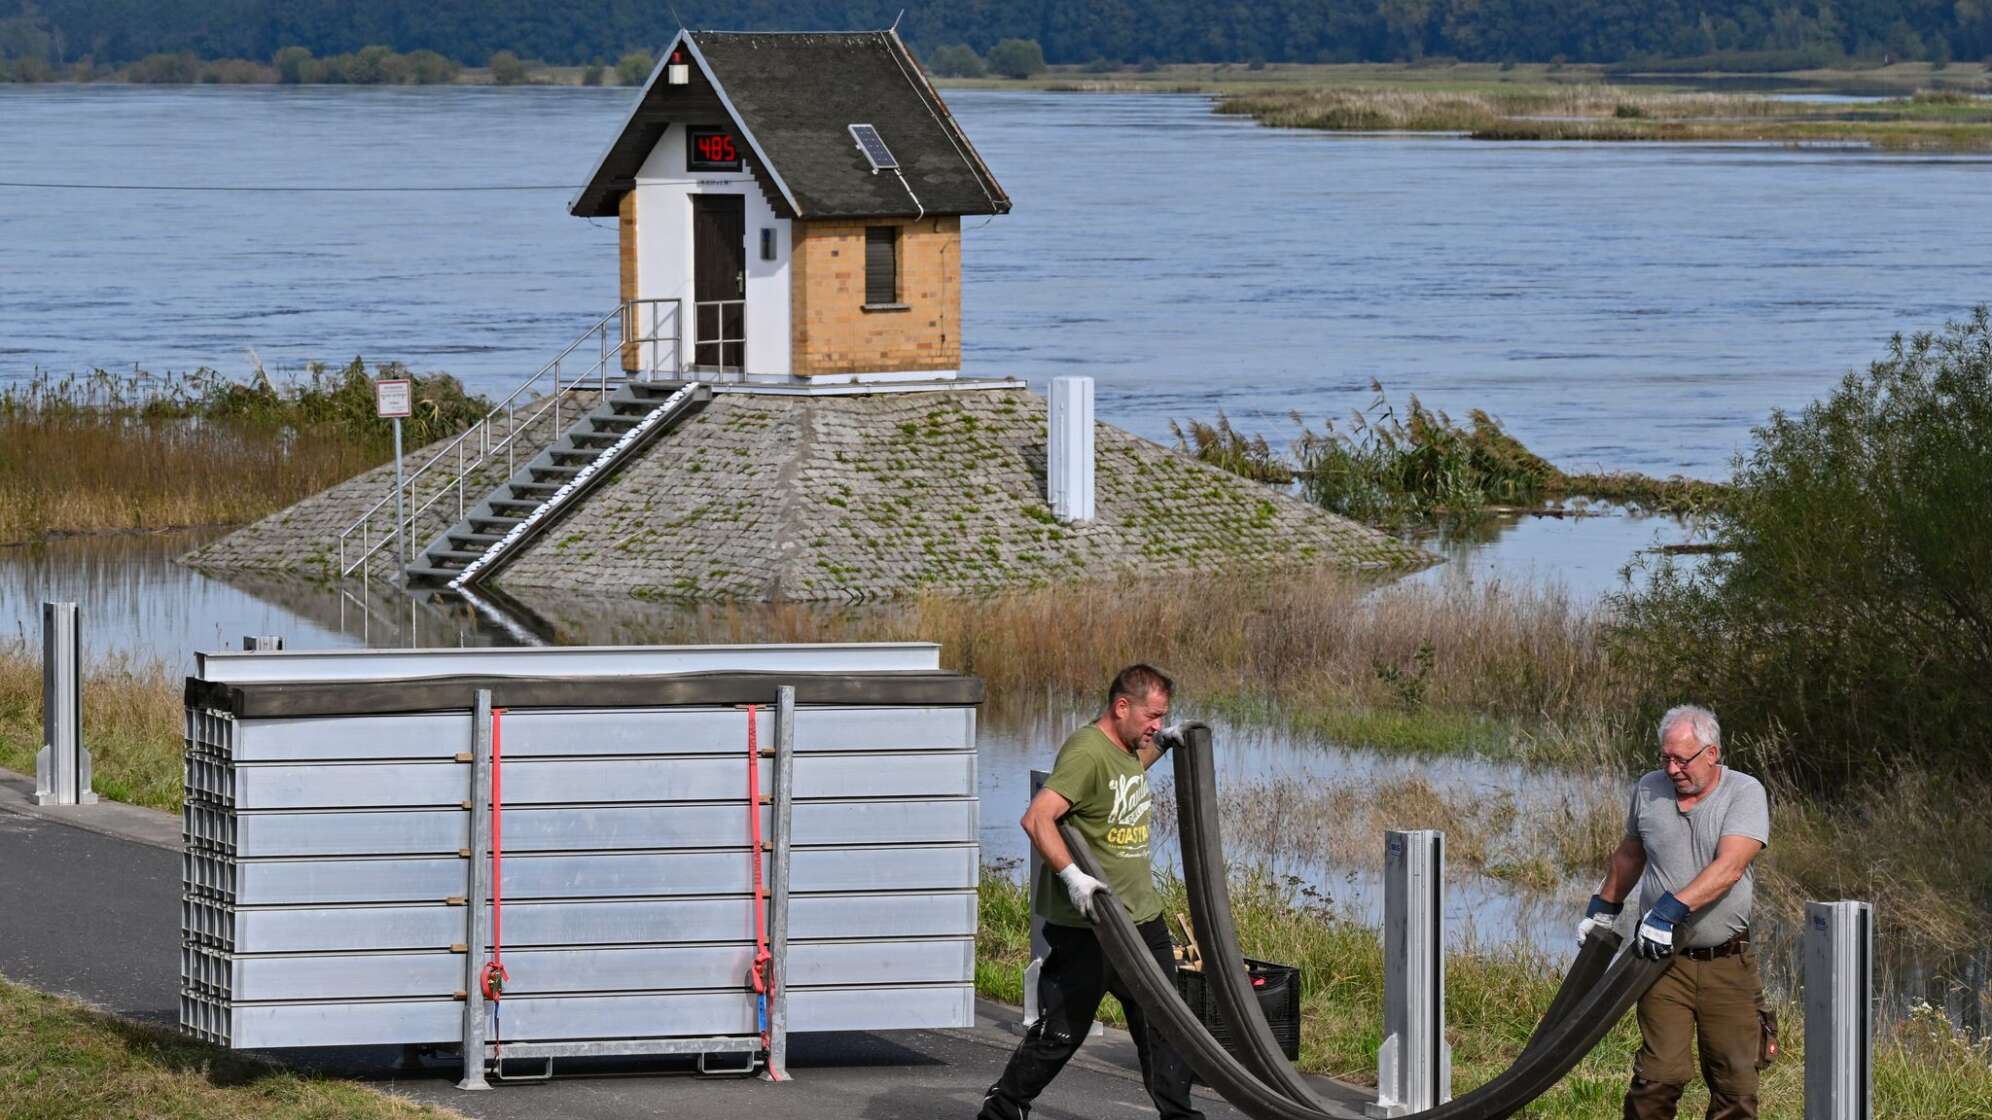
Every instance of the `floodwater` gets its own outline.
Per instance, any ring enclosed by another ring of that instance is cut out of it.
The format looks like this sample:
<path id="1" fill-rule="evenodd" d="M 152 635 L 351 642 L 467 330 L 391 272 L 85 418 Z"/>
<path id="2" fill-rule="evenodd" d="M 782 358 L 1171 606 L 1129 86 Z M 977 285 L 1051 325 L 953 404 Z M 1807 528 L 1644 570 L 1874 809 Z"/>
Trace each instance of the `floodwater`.
<path id="1" fill-rule="evenodd" d="M 1992 159 L 1719 145 L 1482 144 L 1436 136 L 1341 136 L 1269 129 L 1211 113 L 1202 97 L 975 92 L 948 97 L 1017 207 L 965 231 L 965 367 L 973 375 L 1096 377 L 1100 418 L 1166 443 L 1170 421 L 1228 413 L 1238 427 L 1281 442 L 1307 423 L 1372 407 L 1376 379 L 1400 410 L 1412 395 L 1457 417 L 1479 407 L 1561 466 L 1717 477 L 1772 409 L 1801 407 L 1883 352 L 1892 332 L 1934 329 L 1992 296 Z M 502 394 L 608 309 L 615 297 L 614 228 L 564 211 L 629 102 L 620 90 L 0 88 L 0 384 L 91 368 L 297 372 L 308 360 L 397 359 Z M 247 634 L 281 634 L 295 647 L 687 640 L 670 611 L 624 602 L 573 605 L 532 621 L 359 589 L 201 575 L 171 563 L 203 534 L 159 534 L 0 550 L 0 640 L 34 641 L 41 599 L 81 601 L 89 658 L 122 654 L 188 668 L 192 649 L 233 648 Z M 1415 579 L 1521 580 L 1595 597 L 1646 549 L 1691 535 L 1669 518 L 1499 518 L 1427 542 L 1450 561 Z M 1530 806 L 1584 793 L 1575 780 L 1477 762 L 1391 759 L 1265 732 L 1225 728 L 1226 784 L 1427 781 L 1449 795 L 1511 796 Z M 1023 854 L 1014 821 L 1027 781 L 1078 712 L 992 713 L 983 728 L 984 843 L 992 860 Z M 1455 938 L 1520 940 L 1557 953 L 1588 884 L 1569 880 L 1545 895 L 1471 878 L 1454 886 Z M 1381 906 L 1372 867 L 1299 857 L 1281 865 L 1367 919 Z M 1896 990 L 1921 982 L 1912 961 Z"/>
<path id="2" fill-rule="evenodd" d="M 1881 354 L 1891 333 L 1936 328 L 1992 294 L 1992 158 L 1723 145 L 1477 143 L 1444 136 L 1344 136 L 1269 128 L 1211 113 L 1203 97 L 953 91 L 948 99 L 1016 205 L 1010 216 L 966 223 L 964 363 L 976 375 L 1096 377 L 1101 419 L 1165 441 L 1169 422 L 1218 412 L 1278 441 L 1294 434 L 1290 411 L 1316 423 L 1369 405 L 1377 378 L 1401 408 L 1412 394 L 1457 416 L 1481 407 L 1559 464 L 1715 477 L 1773 407 L 1798 408 Z M 363 355 L 454 372 L 485 393 L 508 391 L 616 300 L 614 223 L 569 217 L 564 206 L 618 126 L 632 94 L 618 89 L 100 87 L 0 88 L 0 184 L 0 204 L 0 381 L 93 368 L 250 370 L 251 350 L 272 370 Z"/>

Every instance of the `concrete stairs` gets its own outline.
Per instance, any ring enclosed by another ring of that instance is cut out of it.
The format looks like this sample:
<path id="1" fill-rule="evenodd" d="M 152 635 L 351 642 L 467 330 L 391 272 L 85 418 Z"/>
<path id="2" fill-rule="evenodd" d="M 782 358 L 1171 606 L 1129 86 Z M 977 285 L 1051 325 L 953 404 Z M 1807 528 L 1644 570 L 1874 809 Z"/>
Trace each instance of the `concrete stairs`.
<path id="1" fill-rule="evenodd" d="M 434 537 L 406 570 L 407 586 L 437 586 L 472 582 L 489 576 L 530 539 L 552 525 L 575 502 L 612 473 L 612 463 L 622 461 L 703 408 L 711 398 L 711 388 L 698 382 L 628 382 L 616 387 L 576 420 L 567 430 L 469 509 L 464 519 Z"/>

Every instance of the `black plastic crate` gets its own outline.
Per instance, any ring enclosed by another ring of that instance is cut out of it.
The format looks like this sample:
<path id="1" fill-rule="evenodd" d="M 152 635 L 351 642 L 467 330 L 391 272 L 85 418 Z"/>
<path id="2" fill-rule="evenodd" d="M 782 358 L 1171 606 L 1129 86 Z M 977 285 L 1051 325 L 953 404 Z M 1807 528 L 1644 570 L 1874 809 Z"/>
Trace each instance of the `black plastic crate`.
<path id="1" fill-rule="evenodd" d="M 1245 962 L 1261 1008 L 1276 1041 L 1289 1062 L 1299 1059 L 1301 1020 L 1300 1010 L 1301 980 L 1299 968 L 1247 958 Z M 1202 971 L 1177 969 L 1175 986 L 1185 1002 L 1217 1041 L 1236 1057 L 1239 1051 Z"/>

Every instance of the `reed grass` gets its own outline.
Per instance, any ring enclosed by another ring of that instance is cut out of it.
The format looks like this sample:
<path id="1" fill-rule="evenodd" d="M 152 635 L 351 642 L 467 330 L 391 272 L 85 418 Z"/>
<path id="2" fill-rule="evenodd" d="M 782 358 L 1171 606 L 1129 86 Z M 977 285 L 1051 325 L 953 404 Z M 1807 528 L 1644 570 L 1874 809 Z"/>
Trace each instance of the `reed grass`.
<path id="1" fill-rule="evenodd" d="M 0 979 L 0 1115 L 13 1120 L 66 1120 L 89 1117 L 144 1117 L 159 1120 L 301 1120 L 338 1117 L 342 1120 L 382 1120 L 460 1115 L 397 1098 L 366 1086 L 290 1069 L 192 1040 L 162 1028 L 130 1022 Z"/>
<path id="2" fill-rule="evenodd" d="M 388 426 L 372 416 L 372 377 L 358 360 L 339 371 L 313 366 L 304 378 L 280 385 L 263 378 L 251 384 L 228 381 L 206 370 L 184 375 L 114 375 L 99 371 L 84 377 L 44 378 L 0 392 L 0 545 L 24 543 L 54 535 L 150 530 L 239 523 L 262 517 L 385 461 L 391 450 Z M 444 374 L 416 378 L 417 415 L 407 422 L 413 447 L 459 430 L 482 412 L 482 404 Z M 391 364 L 374 372 L 405 374 Z"/>
<path id="3" fill-rule="evenodd" d="M 183 704 L 181 680 L 161 664 L 115 659 L 88 667 L 83 685 L 85 743 L 92 753 L 93 788 L 104 798 L 178 812 L 183 795 Z M 32 775 L 42 740 L 42 672 L 39 653 L 19 644 L 0 643 L 0 767 Z"/>
<path id="4" fill-rule="evenodd" d="M 1742 140 L 1781 143 L 1852 142 L 1887 148 L 1978 150 L 1992 147 L 1992 103 L 1951 90 L 1922 90 L 1905 97 L 1854 107 L 1798 103 L 1748 95 L 1640 90 L 1601 84 L 1567 85 L 1536 84 L 1505 88 L 1431 89 L 1355 85 L 1264 89 L 1221 96 L 1217 112 L 1248 116 L 1269 126 L 1362 132 L 1397 131 L 1463 133 L 1480 140 L 1713 142 Z"/>

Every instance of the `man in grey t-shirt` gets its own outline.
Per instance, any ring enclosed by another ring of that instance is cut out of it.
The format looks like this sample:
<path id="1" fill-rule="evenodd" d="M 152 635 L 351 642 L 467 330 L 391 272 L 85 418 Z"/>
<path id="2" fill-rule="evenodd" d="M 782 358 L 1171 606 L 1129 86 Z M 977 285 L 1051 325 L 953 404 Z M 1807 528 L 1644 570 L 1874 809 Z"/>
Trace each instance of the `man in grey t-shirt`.
<path id="1" fill-rule="evenodd" d="M 1624 839 L 1612 855 L 1604 882 L 1590 903 L 1578 932 L 1580 943 L 1595 925 L 1613 923 L 1634 883 L 1640 883 L 1642 919 L 1634 947 L 1648 958 L 1671 957 L 1674 963 L 1639 1003 L 1638 1018 L 1643 1042 L 1624 1103 L 1624 1120 L 1674 1120 L 1679 1099 L 1694 1072 L 1690 1046 L 1699 1039 L 1701 1073 L 1710 1093 L 1708 1120 L 1754 1120 L 1757 1114 L 1761 986 L 1748 936 L 1754 886 L 1753 859 L 1769 842 L 1769 812 L 1766 794 L 1758 780 L 1722 766 L 1719 722 L 1707 709 L 1683 705 L 1667 712 L 1659 726 L 1661 768 L 1640 778 L 1631 797 Z"/>

